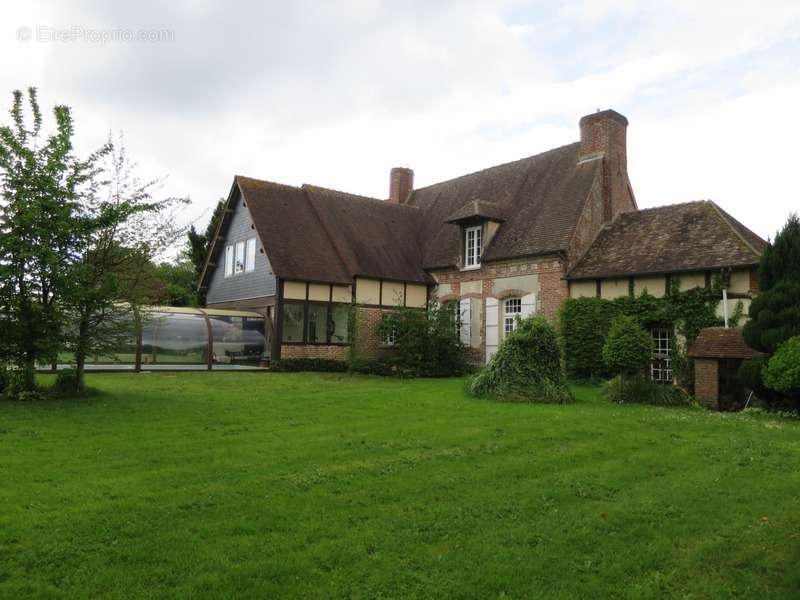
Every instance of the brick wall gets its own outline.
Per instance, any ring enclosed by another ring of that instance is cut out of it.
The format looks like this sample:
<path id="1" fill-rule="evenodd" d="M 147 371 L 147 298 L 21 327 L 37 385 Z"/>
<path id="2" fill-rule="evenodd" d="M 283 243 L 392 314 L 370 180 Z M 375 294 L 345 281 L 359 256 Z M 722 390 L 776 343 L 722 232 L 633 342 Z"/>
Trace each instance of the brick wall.
<path id="1" fill-rule="evenodd" d="M 358 306 L 355 311 L 356 327 L 356 348 L 360 358 L 371 359 L 377 358 L 391 350 L 386 347 L 382 338 L 378 334 L 376 330 L 384 314 L 392 310 L 373 307 L 364 307 Z"/>
<path id="2" fill-rule="evenodd" d="M 697 358 L 695 361 L 695 395 L 699 401 L 707 407 L 717 409 L 719 406 L 719 392 L 718 383 L 719 379 L 718 372 L 719 367 L 717 359 L 705 359 Z"/>
<path id="3" fill-rule="evenodd" d="M 461 283 L 473 281 L 482 281 L 481 298 L 495 297 L 494 280 L 500 278 L 537 274 L 540 288 L 537 299 L 537 312 L 554 321 L 560 305 L 568 296 L 568 287 L 564 279 L 565 273 L 564 266 L 558 257 L 550 257 L 531 259 L 518 259 L 488 263 L 476 270 L 463 271 L 456 269 L 432 272 L 438 283 L 451 285 L 455 296 L 461 297 Z M 481 329 L 484 330 L 483 323 Z"/>
<path id="4" fill-rule="evenodd" d="M 311 358 L 315 358 L 335 360 L 345 360 L 347 353 L 347 347 L 338 345 L 300 345 L 290 344 L 292 345 L 283 344 L 281 347 L 281 359 Z"/>

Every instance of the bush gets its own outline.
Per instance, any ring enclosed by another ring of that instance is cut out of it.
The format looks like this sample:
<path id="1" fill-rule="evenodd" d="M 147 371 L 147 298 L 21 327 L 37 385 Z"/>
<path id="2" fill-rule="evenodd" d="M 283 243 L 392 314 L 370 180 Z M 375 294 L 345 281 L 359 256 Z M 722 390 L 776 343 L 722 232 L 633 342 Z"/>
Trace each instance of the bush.
<path id="1" fill-rule="evenodd" d="M 4 385 L 2 393 L 2 397 L 7 400 L 24 401 L 34 401 L 41 400 L 45 398 L 44 394 L 38 389 L 28 390 L 24 380 L 24 374 L 20 371 L 10 371 L 5 371 L 4 380 Z"/>
<path id="2" fill-rule="evenodd" d="M 748 389 L 752 391 L 761 399 L 768 402 L 774 398 L 775 394 L 765 386 L 762 377 L 763 371 L 766 367 L 769 359 L 766 357 L 758 357 L 745 360 L 740 364 L 737 373 L 738 377 L 742 384 Z"/>
<path id="3" fill-rule="evenodd" d="M 279 359 L 272 362 L 270 366 L 270 370 L 278 372 L 344 372 L 348 370 L 348 366 L 346 362 L 329 359 L 315 358 L 296 358 L 292 359 Z"/>
<path id="4" fill-rule="evenodd" d="M 618 375 L 616 379 L 619 387 L 618 394 L 621 402 L 627 398 L 631 401 L 635 401 L 626 385 L 628 379 L 641 374 L 650 362 L 652 354 L 652 337 L 639 324 L 634 317 L 626 316 L 620 316 L 613 321 L 602 350 L 603 360 L 609 371 Z"/>
<path id="5" fill-rule="evenodd" d="M 642 372 L 650 362 L 652 354 L 652 337 L 639 324 L 633 317 L 625 316 L 620 316 L 613 321 L 602 349 L 603 362 L 612 373 L 623 375 L 632 375 Z"/>
<path id="6" fill-rule="evenodd" d="M 639 376 L 627 380 L 622 387 L 619 376 L 603 384 L 603 394 L 608 400 L 619 403 L 637 403 L 661 406 L 688 406 L 692 404 L 692 399 L 686 392 L 674 386 L 654 383 L 645 377 Z"/>
<path id="7" fill-rule="evenodd" d="M 800 399 L 800 336 L 795 336 L 782 344 L 771 358 L 763 372 L 763 381 L 768 388 L 794 399 Z"/>
<path id="8" fill-rule="evenodd" d="M 488 364 L 470 381 L 469 390 L 473 396 L 493 396 L 501 400 L 552 403 L 564 403 L 572 400 L 572 396 L 567 386 L 561 366 L 561 353 L 556 334 L 553 328 L 544 318 L 532 316 L 520 321 L 515 331 L 508 335 Z"/>
<path id="9" fill-rule="evenodd" d="M 752 348 L 772 355 L 782 343 L 795 336 L 800 335 L 800 282 L 785 281 L 779 283 L 767 291 L 762 293 L 752 300 L 749 311 L 750 320 L 745 324 L 742 332 L 745 342 Z"/>
<path id="10" fill-rule="evenodd" d="M 469 371 L 466 349 L 459 339 L 456 328 L 456 312 L 453 306 L 432 304 L 425 310 L 401 307 L 385 314 L 376 331 L 383 339 L 390 335 L 395 339 L 391 354 L 381 361 L 390 374 L 412 377 L 442 377 L 463 375 Z"/>
<path id="11" fill-rule="evenodd" d="M 81 394 L 85 391 L 81 382 L 75 369 L 68 369 L 59 372 L 53 385 L 50 389 L 50 394 L 57 397 L 64 397 L 73 396 Z"/>

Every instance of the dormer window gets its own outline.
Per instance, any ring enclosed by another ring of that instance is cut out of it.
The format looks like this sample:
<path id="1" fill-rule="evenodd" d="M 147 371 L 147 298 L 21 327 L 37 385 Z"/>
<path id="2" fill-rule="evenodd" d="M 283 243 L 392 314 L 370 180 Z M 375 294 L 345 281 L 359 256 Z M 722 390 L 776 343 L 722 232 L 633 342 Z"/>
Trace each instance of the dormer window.
<path id="1" fill-rule="evenodd" d="M 483 201 L 477 199 L 468 202 L 457 211 L 448 217 L 445 222 L 459 227 L 462 241 L 460 262 L 462 270 L 470 270 L 479 269 L 483 258 L 484 248 L 488 249 L 499 226 L 503 221 L 503 211 L 496 203 Z"/>
<path id="2" fill-rule="evenodd" d="M 465 227 L 465 268 L 479 268 L 482 249 L 482 225 Z"/>

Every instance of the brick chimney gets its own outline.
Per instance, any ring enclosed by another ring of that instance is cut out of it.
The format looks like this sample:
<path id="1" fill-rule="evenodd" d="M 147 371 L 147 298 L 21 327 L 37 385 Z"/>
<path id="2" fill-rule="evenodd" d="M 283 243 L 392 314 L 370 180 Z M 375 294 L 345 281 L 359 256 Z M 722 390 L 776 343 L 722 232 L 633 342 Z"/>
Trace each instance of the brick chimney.
<path id="1" fill-rule="evenodd" d="M 390 174 L 390 185 L 389 202 L 397 204 L 404 203 L 413 189 L 413 181 L 414 173 L 412 169 L 403 167 L 396 167 L 391 169 Z"/>
<path id="2" fill-rule="evenodd" d="M 618 213 L 637 209 L 628 177 L 627 166 L 626 134 L 628 123 L 627 118 L 614 110 L 604 110 L 582 117 L 579 122 L 580 132 L 580 148 L 578 160 L 579 164 L 599 160 L 603 160 L 603 222 L 610 222 Z"/>

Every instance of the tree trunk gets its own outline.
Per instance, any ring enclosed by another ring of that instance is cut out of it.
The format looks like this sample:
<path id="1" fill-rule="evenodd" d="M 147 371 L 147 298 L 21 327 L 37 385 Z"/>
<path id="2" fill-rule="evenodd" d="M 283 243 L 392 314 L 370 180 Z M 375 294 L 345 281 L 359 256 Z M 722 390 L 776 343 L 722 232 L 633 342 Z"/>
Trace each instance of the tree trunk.
<path id="1" fill-rule="evenodd" d="M 85 366 L 87 353 L 89 325 L 87 315 L 82 315 L 79 325 L 78 336 L 75 350 L 76 380 L 76 392 L 83 391 L 85 378 Z"/>

